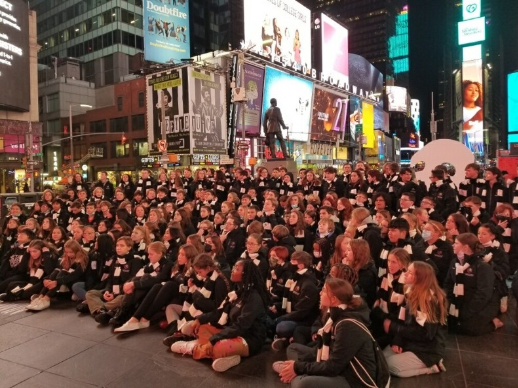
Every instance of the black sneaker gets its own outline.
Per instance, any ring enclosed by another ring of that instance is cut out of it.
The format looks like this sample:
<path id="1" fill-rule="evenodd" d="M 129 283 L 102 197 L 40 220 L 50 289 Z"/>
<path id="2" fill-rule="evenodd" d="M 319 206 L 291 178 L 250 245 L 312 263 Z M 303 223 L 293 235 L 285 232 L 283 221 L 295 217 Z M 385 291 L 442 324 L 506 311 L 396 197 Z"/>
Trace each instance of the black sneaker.
<path id="1" fill-rule="evenodd" d="M 288 342 L 286 338 L 275 338 L 273 342 L 271 344 L 271 348 L 275 351 L 280 351 L 284 349 L 287 345 Z"/>
<path id="2" fill-rule="evenodd" d="M 4 293 L 0 294 L 0 301 L 4 302 L 9 301 L 10 301 L 9 294 L 7 293 Z"/>
<path id="3" fill-rule="evenodd" d="M 111 313 L 105 310 L 103 311 L 102 311 L 98 314 L 94 318 L 96 322 L 102 325 L 108 325 L 110 320 L 113 316 Z"/>
<path id="4" fill-rule="evenodd" d="M 172 344 L 173 344 L 179 341 L 189 341 L 195 339 L 194 337 L 189 336 L 185 335 L 180 332 L 177 332 L 172 335 L 164 338 L 163 343 L 165 346 L 170 348 Z"/>
<path id="5" fill-rule="evenodd" d="M 90 312 L 89 309 L 88 304 L 85 302 L 81 302 L 83 303 L 79 303 L 76 307 L 76 311 L 82 314 L 87 314 Z"/>

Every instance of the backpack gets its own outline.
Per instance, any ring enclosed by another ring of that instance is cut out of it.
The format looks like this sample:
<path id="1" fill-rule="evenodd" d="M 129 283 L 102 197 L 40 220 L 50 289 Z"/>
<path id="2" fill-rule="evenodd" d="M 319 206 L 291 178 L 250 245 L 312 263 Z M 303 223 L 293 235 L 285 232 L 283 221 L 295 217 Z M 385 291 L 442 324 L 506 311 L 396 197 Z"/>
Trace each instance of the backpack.
<path id="1" fill-rule="evenodd" d="M 378 344 L 366 326 L 360 322 L 354 319 L 344 319 L 338 322 L 349 321 L 355 324 L 368 334 L 371 339 L 372 339 L 376 365 L 376 371 L 375 382 L 368 373 L 365 368 L 355 356 L 354 360 L 360 370 L 361 369 L 370 382 L 365 381 L 360 374 L 352 361 L 350 364 L 355 373 L 361 382 L 368 388 L 389 388 L 390 384 L 390 375 L 389 368 L 383 353 Z"/>

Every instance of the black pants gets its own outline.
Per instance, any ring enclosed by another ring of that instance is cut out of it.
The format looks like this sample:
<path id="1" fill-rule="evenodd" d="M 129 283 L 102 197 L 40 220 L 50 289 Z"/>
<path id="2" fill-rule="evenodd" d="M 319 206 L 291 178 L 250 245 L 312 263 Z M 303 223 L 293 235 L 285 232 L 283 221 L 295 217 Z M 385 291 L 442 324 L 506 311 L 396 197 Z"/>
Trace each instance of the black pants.
<path id="1" fill-rule="evenodd" d="M 14 288 L 18 287 L 23 288 L 29 283 L 26 281 L 14 281 L 10 282 L 7 288 L 7 292 L 9 295 L 10 300 L 24 300 L 29 299 L 32 295 L 40 293 L 43 287 L 43 282 L 41 281 L 33 285 L 29 288 L 16 293 L 10 293 Z"/>
<path id="2" fill-rule="evenodd" d="M 280 131 L 275 131 L 277 132 L 267 133 L 267 135 L 269 142 L 269 146 L 272 158 L 276 158 L 275 145 L 275 139 L 277 138 L 279 141 L 284 157 L 287 158 L 289 157 L 286 148 L 285 142 L 282 136 L 282 132 Z"/>
<path id="3" fill-rule="evenodd" d="M 152 287 L 140 304 L 133 316 L 138 319 L 145 318 L 149 320 L 175 299 L 178 299 L 179 293 L 179 285 L 174 281 L 170 281 L 163 284 L 157 284 Z"/>
<path id="4" fill-rule="evenodd" d="M 0 293 L 4 293 L 7 292 L 9 284 L 12 282 L 18 281 L 22 281 L 27 279 L 27 276 L 21 275 L 17 275 L 9 276 L 9 275 L 1 282 L 0 283 Z"/>

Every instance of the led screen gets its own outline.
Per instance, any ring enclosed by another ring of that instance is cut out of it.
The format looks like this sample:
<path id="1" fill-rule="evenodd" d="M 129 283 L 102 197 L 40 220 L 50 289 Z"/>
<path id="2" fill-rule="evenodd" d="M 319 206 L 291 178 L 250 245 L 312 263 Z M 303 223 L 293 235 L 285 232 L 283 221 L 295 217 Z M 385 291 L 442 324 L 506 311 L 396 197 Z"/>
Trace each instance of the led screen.
<path id="1" fill-rule="evenodd" d="M 514 132 L 518 132 L 518 72 L 508 74 L 508 129 L 509 133 Z M 511 134 L 509 134 L 509 139 L 511 139 Z M 516 137 L 516 133 L 514 136 Z"/>
<path id="2" fill-rule="evenodd" d="M 0 0 L 0 7 L 0 107 L 9 110 L 28 111 L 30 103 L 29 44 L 29 23 L 28 19 L 29 15 L 27 2 L 22 0 L 14 0 L 10 1 Z"/>
<path id="3" fill-rule="evenodd" d="M 390 111 L 401 112 L 406 113 L 408 108 L 407 103 L 407 89 L 405 88 L 394 86 L 386 86 L 388 102 L 388 110 Z"/>
<path id="4" fill-rule="evenodd" d="M 484 102 L 482 64 L 482 60 L 464 61 L 462 67 L 462 75 L 463 79 L 462 86 L 463 114 L 463 143 L 473 152 L 483 153 L 483 142 L 484 114 L 483 110 Z"/>
<path id="5" fill-rule="evenodd" d="M 335 80 L 337 80 L 342 83 L 349 83 L 349 71 L 348 48 L 348 30 L 324 14 L 321 15 L 322 29 L 321 37 L 322 39 L 322 71 L 326 76 L 330 76 Z"/>
<path id="6" fill-rule="evenodd" d="M 164 2 L 161 0 L 144 0 L 144 41 L 145 45 L 144 54 L 146 60 L 161 63 L 174 63 L 184 59 L 190 58 L 189 4 L 189 0 L 183 0 L 173 1 L 173 6 L 170 2 Z"/>
<path id="7" fill-rule="evenodd" d="M 485 40 L 485 17 L 480 17 L 482 18 L 473 19 L 461 22 L 458 23 L 458 33 L 459 45 L 463 45 L 478 42 Z"/>
<path id="8" fill-rule="evenodd" d="M 337 134 L 343 132 L 345 128 L 348 111 L 348 99 L 336 94 L 320 88 L 315 88 L 313 103 L 313 110 L 311 120 L 311 140 L 336 141 Z"/>
<path id="9" fill-rule="evenodd" d="M 306 142 L 308 138 L 310 127 L 312 109 L 311 105 L 313 93 L 313 83 L 307 80 L 289 74 L 270 67 L 266 67 L 263 100 L 262 117 L 264 123 L 264 114 L 269 107 L 271 98 L 276 98 L 278 106 L 281 110 L 284 122 L 289 128 L 288 132 L 283 129 L 283 137 L 289 136 L 289 140 L 293 140 Z"/>
<path id="10" fill-rule="evenodd" d="M 303 66 L 311 69 L 311 15 L 310 10 L 293 0 L 244 0 L 245 47 L 272 60 Z"/>

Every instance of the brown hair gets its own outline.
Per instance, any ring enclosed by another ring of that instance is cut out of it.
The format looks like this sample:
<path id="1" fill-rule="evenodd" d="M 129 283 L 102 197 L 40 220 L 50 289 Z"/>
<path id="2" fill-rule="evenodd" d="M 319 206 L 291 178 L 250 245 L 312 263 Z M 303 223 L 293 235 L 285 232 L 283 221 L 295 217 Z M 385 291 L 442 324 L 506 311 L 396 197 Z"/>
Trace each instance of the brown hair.
<path id="1" fill-rule="evenodd" d="M 370 249 L 369 245 L 367 241 L 362 239 L 354 239 L 349 242 L 354 257 L 353 262 L 351 266 L 357 271 L 358 271 L 371 261 L 370 253 Z"/>
<path id="2" fill-rule="evenodd" d="M 334 278 L 328 277 L 325 284 L 327 291 L 331 292 L 339 301 L 347 305 L 348 308 L 355 309 L 359 307 L 362 303 L 362 298 L 354 297 L 354 289 L 352 285 L 347 281 L 339 278 Z"/>
<path id="3" fill-rule="evenodd" d="M 394 255 L 398 260 L 403 268 L 407 269 L 410 264 L 412 261 L 412 259 L 409 253 L 403 248 L 393 248 L 389 253 L 389 255 Z"/>
<path id="4" fill-rule="evenodd" d="M 432 323 L 438 323 L 442 325 L 446 325 L 447 307 L 446 293 L 439 287 L 433 267 L 427 263 L 419 261 L 415 261 L 410 265 L 413 265 L 415 274 L 415 280 L 411 287 L 407 287 L 408 291 L 406 294 L 406 303 L 411 313 L 416 317 L 419 310 L 426 315 L 426 320 Z"/>
<path id="5" fill-rule="evenodd" d="M 68 240 L 64 245 L 63 252 L 66 248 L 72 250 L 75 255 L 73 262 L 68 258 L 65 254 L 61 261 L 61 265 L 63 268 L 68 270 L 72 265 L 74 261 L 75 262 L 79 263 L 84 271 L 86 268 L 88 261 L 88 256 L 79 243 L 75 240 Z"/>

